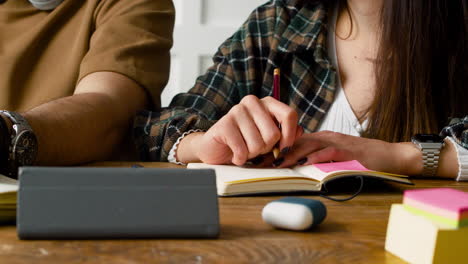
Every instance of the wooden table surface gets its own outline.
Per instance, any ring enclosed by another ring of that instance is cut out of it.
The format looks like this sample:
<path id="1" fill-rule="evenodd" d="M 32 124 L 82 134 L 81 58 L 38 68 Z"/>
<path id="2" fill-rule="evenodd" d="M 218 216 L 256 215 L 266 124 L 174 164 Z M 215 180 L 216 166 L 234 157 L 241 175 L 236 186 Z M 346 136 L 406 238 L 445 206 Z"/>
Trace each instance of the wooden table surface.
<path id="1" fill-rule="evenodd" d="M 110 263 L 114 264 L 125 263 L 293 263 L 403 263 L 402 261 L 384 250 L 386 228 L 391 204 L 402 202 L 402 192 L 407 186 L 380 183 L 370 188 L 365 188 L 364 192 L 352 200 L 345 202 L 335 202 L 316 196 L 298 195 L 323 201 L 327 207 L 328 213 L 327 218 L 318 228 L 308 232 L 295 232 L 276 230 L 263 222 L 261 218 L 261 210 L 268 202 L 280 198 L 279 196 L 270 196 L 219 198 L 221 233 L 219 239 L 170 239 L 116 240 L 46 241 L 24 241 L 18 240 L 15 226 L 0 226 L 0 263 Z M 445 186 L 468 191 L 468 184 L 447 180 L 414 180 L 416 185 L 408 188 L 421 188 Z M 178 167 L 164 163 L 145 163 L 145 167 Z M 101 163 L 94 166 L 128 166 L 128 163 Z"/>

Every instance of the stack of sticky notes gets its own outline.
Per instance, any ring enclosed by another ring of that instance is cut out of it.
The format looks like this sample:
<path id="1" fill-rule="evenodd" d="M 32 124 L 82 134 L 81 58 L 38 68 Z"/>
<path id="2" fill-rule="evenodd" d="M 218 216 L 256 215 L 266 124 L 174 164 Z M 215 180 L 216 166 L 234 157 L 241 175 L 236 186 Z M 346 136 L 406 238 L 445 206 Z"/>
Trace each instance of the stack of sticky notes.
<path id="1" fill-rule="evenodd" d="M 409 190 L 404 192 L 403 204 L 392 204 L 386 238 L 385 249 L 395 255 L 411 263 L 468 263 L 468 193 L 450 188 L 435 188 L 429 189 Z"/>

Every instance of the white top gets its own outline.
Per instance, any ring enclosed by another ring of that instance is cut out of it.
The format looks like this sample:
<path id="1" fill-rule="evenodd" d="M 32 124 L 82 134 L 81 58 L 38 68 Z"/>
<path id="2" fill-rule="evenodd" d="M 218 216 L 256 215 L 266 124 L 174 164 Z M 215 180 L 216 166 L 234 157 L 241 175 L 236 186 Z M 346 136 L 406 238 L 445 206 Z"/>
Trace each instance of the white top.
<path id="1" fill-rule="evenodd" d="M 317 130 L 318 131 L 328 130 L 354 136 L 361 136 L 361 134 L 365 129 L 367 125 L 367 119 L 362 124 L 360 123 L 352 110 L 350 105 L 342 88 L 337 86 L 336 90 L 337 89 L 334 101 L 330 107 L 324 119 L 321 123 Z"/>

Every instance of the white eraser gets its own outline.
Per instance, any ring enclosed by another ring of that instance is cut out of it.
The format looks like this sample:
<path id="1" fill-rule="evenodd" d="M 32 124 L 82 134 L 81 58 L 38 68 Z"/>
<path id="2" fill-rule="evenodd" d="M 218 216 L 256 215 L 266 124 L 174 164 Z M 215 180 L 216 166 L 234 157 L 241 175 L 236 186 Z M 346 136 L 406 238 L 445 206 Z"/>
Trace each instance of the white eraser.
<path id="1" fill-rule="evenodd" d="M 265 222 L 277 228 L 299 231 L 306 230 L 322 222 L 326 216 L 326 208 L 323 203 L 317 200 L 308 199 L 302 198 L 289 197 L 281 199 L 269 203 L 263 208 L 262 217 Z"/>

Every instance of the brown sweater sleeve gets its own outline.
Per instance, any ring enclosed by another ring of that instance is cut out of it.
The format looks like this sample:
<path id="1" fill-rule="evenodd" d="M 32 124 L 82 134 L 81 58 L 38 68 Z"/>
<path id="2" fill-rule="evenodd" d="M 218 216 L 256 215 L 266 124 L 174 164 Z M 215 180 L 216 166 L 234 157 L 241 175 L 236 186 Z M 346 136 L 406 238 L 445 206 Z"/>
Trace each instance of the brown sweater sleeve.
<path id="1" fill-rule="evenodd" d="M 172 45 L 172 37 L 175 11 L 171 0 L 102 0 L 95 11 L 94 20 L 95 29 L 90 40 L 89 49 L 80 66 L 79 80 L 92 72 L 107 71 L 116 72 L 126 76 L 140 84 L 151 96 L 154 107 L 160 107 L 160 95 L 168 80 L 170 64 L 170 49 Z"/>

